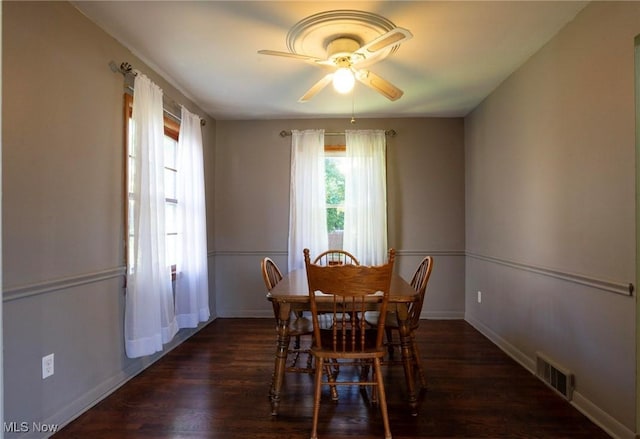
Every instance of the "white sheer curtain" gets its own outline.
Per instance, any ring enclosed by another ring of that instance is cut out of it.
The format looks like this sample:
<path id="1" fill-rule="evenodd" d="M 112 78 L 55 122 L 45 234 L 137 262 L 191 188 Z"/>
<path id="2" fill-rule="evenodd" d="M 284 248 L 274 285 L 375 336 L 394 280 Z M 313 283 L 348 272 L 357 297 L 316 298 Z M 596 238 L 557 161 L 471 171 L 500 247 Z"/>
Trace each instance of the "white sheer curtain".
<path id="1" fill-rule="evenodd" d="M 386 139 L 384 130 L 345 130 L 346 148 L 345 199 L 345 210 L 343 248 L 356 256 L 362 264 L 371 265 L 385 264 L 387 257 L 387 215 L 386 192 Z"/>
<path id="2" fill-rule="evenodd" d="M 197 326 L 199 322 L 207 321 L 210 315 L 209 306 L 206 219 L 204 181 L 204 167 L 202 137 L 200 118 L 182 106 L 181 122 L 178 145 L 177 174 L 177 204 L 178 234 L 182 238 L 178 240 L 178 260 L 176 268 L 175 301 L 177 322 L 180 328 L 192 328 Z"/>
<path id="3" fill-rule="evenodd" d="M 292 130 L 291 166 L 290 201 L 289 235 L 288 250 L 288 271 L 304 267 L 303 248 L 309 248 L 313 254 L 317 254 L 328 249 L 328 241 L 326 217 L 325 174 L 324 147 L 324 130 L 308 130 L 302 131 Z"/>
<path id="4" fill-rule="evenodd" d="M 170 268 L 166 261 L 165 244 L 164 138 L 162 90 L 141 73 L 137 73 L 134 84 L 133 123 L 133 133 L 134 178 L 133 229 L 134 233 L 133 248 L 134 260 L 128 270 L 125 316 L 125 348 L 128 357 L 133 358 L 152 354 L 163 349 L 163 344 L 169 342 L 177 332 L 178 328 L 175 316 Z"/>

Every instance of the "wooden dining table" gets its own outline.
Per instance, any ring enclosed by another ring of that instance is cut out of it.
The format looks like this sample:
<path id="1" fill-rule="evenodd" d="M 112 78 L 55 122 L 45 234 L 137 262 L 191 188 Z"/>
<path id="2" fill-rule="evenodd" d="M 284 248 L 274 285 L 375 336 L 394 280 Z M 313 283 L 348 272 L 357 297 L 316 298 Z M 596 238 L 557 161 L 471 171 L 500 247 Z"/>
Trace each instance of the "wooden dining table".
<path id="1" fill-rule="evenodd" d="M 288 273 L 267 295 L 267 299 L 272 302 L 277 320 L 277 340 L 272 388 L 270 393 L 272 414 L 277 416 L 286 366 L 289 338 L 288 332 L 292 311 L 310 311 L 310 302 L 306 271 L 303 267 Z M 408 395 L 408 400 L 412 415 L 417 415 L 417 399 L 410 346 L 410 329 L 408 319 L 408 305 L 413 302 L 419 300 L 419 295 L 411 285 L 400 276 L 394 273 L 391 282 L 389 294 L 388 311 L 396 313 L 399 326 L 401 353 Z M 324 297 L 316 296 L 316 301 L 320 307 L 322 303 L 331 304 L 332 296 L 328 295 Z M 380 298 L 372 295 L 372 305 L 375 306 L 375 301 Z"/>

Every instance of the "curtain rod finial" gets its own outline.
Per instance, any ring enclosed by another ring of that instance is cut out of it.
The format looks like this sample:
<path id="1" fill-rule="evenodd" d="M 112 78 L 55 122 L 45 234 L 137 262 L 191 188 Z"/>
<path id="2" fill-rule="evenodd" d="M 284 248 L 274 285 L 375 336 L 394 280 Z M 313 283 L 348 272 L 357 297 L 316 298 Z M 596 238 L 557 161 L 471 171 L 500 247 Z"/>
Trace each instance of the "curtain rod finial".
<path id="1" fill-rule="evenodd" d="M 132 71 L 132 66 L 127 62 L 123 62 L 122 64 L 121 62 L 120 70 L 125 73 L 131 73 Z"/>

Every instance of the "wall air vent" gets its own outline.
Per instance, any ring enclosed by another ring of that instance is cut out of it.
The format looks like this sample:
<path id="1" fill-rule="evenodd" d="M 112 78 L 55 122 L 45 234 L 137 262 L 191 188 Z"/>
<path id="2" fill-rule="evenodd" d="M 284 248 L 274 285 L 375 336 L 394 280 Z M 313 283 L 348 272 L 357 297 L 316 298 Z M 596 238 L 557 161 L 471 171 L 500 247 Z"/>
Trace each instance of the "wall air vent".
<path id="1" fill-rule="evenodd" d="M 547 357 L 539 352 L 536 352 L 536 374 L 541 380 L 567 400 L 571 400 L 574 387 L 574 376 L 570 371 L 556 364 Z"/>

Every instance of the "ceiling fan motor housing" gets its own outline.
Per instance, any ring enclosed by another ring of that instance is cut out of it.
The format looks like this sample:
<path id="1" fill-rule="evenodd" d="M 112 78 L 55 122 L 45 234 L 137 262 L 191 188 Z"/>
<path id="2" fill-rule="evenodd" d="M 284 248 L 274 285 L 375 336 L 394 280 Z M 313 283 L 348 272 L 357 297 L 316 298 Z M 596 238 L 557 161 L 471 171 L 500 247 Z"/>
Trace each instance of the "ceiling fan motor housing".
<path id="1" fill-rule="evenodd" d="M 360 48 L 361 44 L 357 41 L 352 38 L 346 37 L 340 37 L 335 39 L 328 43 L 327 48 L 327 53 L 329 58 L 333 59 L 341 57 L 347 57 Z"/>

